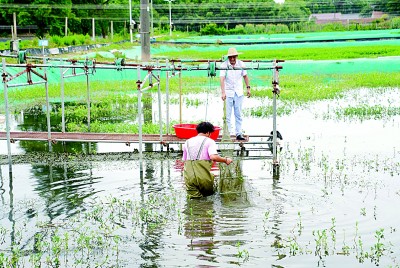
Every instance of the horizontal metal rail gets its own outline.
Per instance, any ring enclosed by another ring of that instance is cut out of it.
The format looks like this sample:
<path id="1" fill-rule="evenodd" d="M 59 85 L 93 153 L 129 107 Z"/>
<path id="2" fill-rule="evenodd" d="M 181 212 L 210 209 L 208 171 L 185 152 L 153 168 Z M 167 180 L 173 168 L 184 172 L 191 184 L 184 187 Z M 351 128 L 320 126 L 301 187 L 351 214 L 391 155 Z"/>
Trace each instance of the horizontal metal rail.
<path id="1" fill-rule="evenodd" d="M 60 132 L 51 132 L 51 137 L 50 141 L 55 142 L 59 141 L 70 142 L 92 142 L 115 143 L 139 143 L 139 134 L 113 133 L 89 133 L 67 132 L 66 133 Z M 181 139 L 174 135 L 162 135 L 161 140 L 159 134 L 145 134 L 142 141 L 143 143 L 166 144 L 181 144 L 185 143 L 186 139 Z M 48 132 L 31 132 L 15 131 L 10 133 L 10 139 L 13 141 L 21 140 L 40 141 L 49 141 L 48 136 Z M 221 141 L 222 137 L 220 134 L 216 141 L 217 144 L 235 144 L 242 145 L 247 144 L 251 145 L 256 144 L 272 144 L 272 141 L 261 141 L 259 140 L 251 141 L 251 138 L 256 136 L 246 135 L 244 141 L 238 140 L 232 135 L 230 141 Z M 0 132 L 0 140 L 6 140 L 6 132 Z M 267 138 L 272 137 L 269 135 L 264 136 L 258 135 L 257 136 Z"/>
<path id="2" fill-rule="evenodd" d="M 62 64 L 58 65 L 46 64 L 28 64 L 30 65 L 22 64 L 7 64 L 7 67 L 15 67 L 24 68 L 28 67 L 33 68 L 67 68 L 90 69 L 104 69 L 125 70 L 132 69 L 137 70 L 138 67 L 142 70 L 153 71 L 190 71 L 203 70 L 205 71 L 211 69 L 207 66 L 202 67 L 200 66 L 173 66 L 167 67 L 163 66 L 137 65 L 131 65 L 133 66 L 127 64 L 123 66 L 101 65 L 94 65 L 96 66 L 88 65 L 68 65 Z M 263 70 L 282 69 L 282 66 L 260 66 L 237 68 L 223 68 L 216 66 L 215 69 L 218 70 Z"/>

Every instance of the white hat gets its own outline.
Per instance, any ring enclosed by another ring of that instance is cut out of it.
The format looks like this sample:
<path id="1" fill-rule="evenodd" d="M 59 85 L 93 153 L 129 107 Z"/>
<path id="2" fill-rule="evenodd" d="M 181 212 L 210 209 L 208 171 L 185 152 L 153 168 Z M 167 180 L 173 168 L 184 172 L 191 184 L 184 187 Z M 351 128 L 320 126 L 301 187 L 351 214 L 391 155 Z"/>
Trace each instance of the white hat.
<path id="1" fill-rule="evenodd" d="M 228 49 L 228 55 L 227 53 L 228 58 L 230 56 L 236 56 L 242 53 L 238 53 L 236 49 L 236 48 L 233 47 Z"/>

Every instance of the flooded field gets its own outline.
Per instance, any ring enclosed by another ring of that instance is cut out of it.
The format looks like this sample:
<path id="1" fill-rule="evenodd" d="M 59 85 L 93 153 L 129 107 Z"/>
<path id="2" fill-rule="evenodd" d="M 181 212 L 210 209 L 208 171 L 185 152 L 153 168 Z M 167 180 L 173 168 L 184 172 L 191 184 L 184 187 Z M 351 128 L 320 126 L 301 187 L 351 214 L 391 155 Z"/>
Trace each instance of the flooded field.
<path id="1" fill-rule="evenodd" d="M 84 154 L 86 144 L 74 144 L 76 154 L 38 152 L 31 148 L 38 148 L 28 142 L 17 142 L 12 145 L 13 159 L 12 174 L 9 174 L 6 142 L 0 141 L 1 166 L 0 189 L 0 262 L 8 268 L 12 263 L 19 267 L 312 267 L 400 267 L 400 222 L 397 213 L 400 200 L 400 115 L 398 103 L 400 88 L 364 89 L 350 91 L 340 99 L 314 102 L 304 105 L 295 105 L 278 101 L 278 106 L 290 106 L 290 112 L 278 117 L 278 129 L 283 135 L 283 150 L 279 153 L 280 165 L 279 173 L 273 173 L 268 150 L 251 150 L 248 157 L 240 157 L 230 151 L 243 175 L 242 179 L 218 179 L 218 194 L 199 200 L 187 200 L 181 169 L 180 155 L 177 147 L 175 152 L 144 152 L 142 173 L 138 154 L 133 152 L 137 145 L 113 144 L 93 144 L 96 154 Z M 243 127 L 248 135 L 267 134 L 272 130 L 272 118 L 250 116 L 251 108 L 271 105 L 270 100 L 245 99 L 244 110 L 246 114 Z M 209 107 L 223 107 L 220 99 L 214 96 L 208 100 L 207 119 L 202 105 L 185 107 L 185 115 L 196 121 L 206 119 L 221 125 L 222 110 Z M 24 123 L 24 116 L 15 116 L 11 127 L 18 130 Z M 204 99 L 205 95 L 190 95 L 188 99 Z M 176 114 L 178 108 L 175 104 L 171 109 L 171 114 Z"/>

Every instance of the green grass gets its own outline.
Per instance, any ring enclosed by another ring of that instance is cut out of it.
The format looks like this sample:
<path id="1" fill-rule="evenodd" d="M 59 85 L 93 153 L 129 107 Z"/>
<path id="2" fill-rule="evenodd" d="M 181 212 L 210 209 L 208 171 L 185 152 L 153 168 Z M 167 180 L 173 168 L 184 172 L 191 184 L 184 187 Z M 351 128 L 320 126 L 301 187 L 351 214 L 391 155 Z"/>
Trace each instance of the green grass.
<path id="1" fill-rule="evenodd" d="M 398 87 L 400 84 L 400 73 L 358 73 L 354 74 L 322 75 L 317 76 L 312 74 L 308 75 L 280 75 L 280 84 L 281 90 L 280 99 L 297 103 L 301 103 L 321 100 L 332 99 L 336 97 L 340 97 L 346 91 L 363 87 L 373 88 L 384 87 Z M 272 97 L 272 87 L 258 87 L 252 90 L 252 95 L 259 98 Z"/>
<path id="2" fill-rule="evenodd" d="M 292 60 L 333 60 L 344 59 L 367 58 L 374 58 L 388 56 L 400 56 L 400 46 L 396 45 L 370 45 L 350 46 L 349 42 L 349 46 L 333 47 L 317 47 L 319 46 L 304 48 L 291 48 L 267 49 L 260 50 L 259 48 L 253 50 L 247 49 L 240 57 L 241 59 L 250 60 L 256 59 L 261 60 L 279 59 Z M 170 58 L 181 59 L 221 59 L 221 51 L 217 50 L 204 51 L 194 48 L 185 49 L 187 46 L 182 46 L 182 49 L 178 51 L 170 51 L 156 54 L 152 56 L 166 56 Z"/>
<path id="3" fill-rule="evenodd" d="M 376 105 L 372 106 L 362 105 L 364 106 L 348 107 L 336 111 L 336 115 L 340 118 L 346 117 L 350 118 L 369 119 L 380 119 L 397 115 L 400 115 L 400 107 L 385 107 L 380 105 Z"/>

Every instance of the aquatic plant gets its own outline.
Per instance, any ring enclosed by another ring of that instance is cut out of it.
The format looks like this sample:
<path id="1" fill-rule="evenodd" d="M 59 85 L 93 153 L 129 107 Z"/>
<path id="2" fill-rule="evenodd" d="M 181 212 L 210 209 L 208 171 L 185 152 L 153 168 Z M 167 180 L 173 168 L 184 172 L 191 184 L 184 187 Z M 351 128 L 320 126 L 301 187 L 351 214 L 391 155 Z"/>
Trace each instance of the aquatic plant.
<path id="1" fill-rule="evenodd" d="M 241 244 L 239 241 L 236 243 L 237 251 L 238 249 L 237 256 L 239 258 L 243 258 L 243 261 L 248 261 L 250 255 L 249 254 L 248 250 L 244 249 L 241 249 Z"/>

